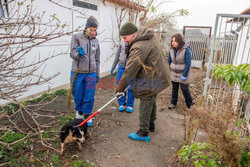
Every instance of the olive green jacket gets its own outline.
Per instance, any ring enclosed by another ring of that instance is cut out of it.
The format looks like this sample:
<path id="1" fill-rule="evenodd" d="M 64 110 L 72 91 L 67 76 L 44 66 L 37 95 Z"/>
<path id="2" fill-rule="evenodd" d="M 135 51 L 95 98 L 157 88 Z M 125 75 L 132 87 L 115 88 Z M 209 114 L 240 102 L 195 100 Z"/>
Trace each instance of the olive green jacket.
<path id="1" fill-rule="evenodd" d="M 135 37 L 129 46 L 130 47 L 128 55 L 128 61 L 124 72 L 122 78 L 119 83 L 117 87 L 117 91 L 124 91 L 127 85 L 131 85 L 132 90 L 133 94 L 136 98 L 142 98 L 151 96 L 155 95 L 169 86 L 171 82 L 170 69 L 166 58 L 162 49 L 159 41 L 154 34 L 153 30 L 142 27 L 136 33 Z"/>

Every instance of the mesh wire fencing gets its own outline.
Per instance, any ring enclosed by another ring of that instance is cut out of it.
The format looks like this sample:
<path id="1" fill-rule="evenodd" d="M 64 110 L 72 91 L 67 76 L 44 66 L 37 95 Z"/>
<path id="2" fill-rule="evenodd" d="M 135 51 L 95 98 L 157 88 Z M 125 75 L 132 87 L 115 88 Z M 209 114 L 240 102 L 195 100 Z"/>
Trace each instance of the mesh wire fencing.
<path id="1" fill-rule="evenodd" d="M 208 53 L 205 62 L 206 60 L 207 71 L 203 95 L 205 99 L 207 107 L 212 111 L 217 112 L 233 112 L 240 120 L 244 120 L 248 127 L 248 129 L 239 129 L 241 136 L 245 136 L 249 133 L 250 127 L 249 123 L 250 119 L 250 103 L 249 96 L 246 92 L 241 90 L 239 86 L 235 85 L 231 86 L 230 87 L 228 83 L 221 79 L 217 80 L 213 77 L 212 72 L 216 64 L 223 64 L 221 65 L 232 64 L 236 66 L 240 64 L 250 64 L 250 37 L 250 26 L 249 21 L 250 15 L 221 14 L 217 14 L 214 32 L 211 40 L 207 43 L 209 55 Z"/>

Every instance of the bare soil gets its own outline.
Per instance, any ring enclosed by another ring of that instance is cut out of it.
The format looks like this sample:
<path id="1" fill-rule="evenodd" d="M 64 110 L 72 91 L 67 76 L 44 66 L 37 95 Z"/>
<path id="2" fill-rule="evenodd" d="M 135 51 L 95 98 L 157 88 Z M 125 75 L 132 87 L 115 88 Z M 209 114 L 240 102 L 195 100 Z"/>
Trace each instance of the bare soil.
<path id="1" fill-rule="evenodd" d="M 94 117 L 93 122 L 93 126 L 88 128 L 90 136 L 88 140 L 83 145 L 83 151 L 79 153 L 77 144 L 72 144 L 66 145 L 64 155 L 61 159 L 61 166 L 68 166 L 73 157 L 75 157 L 86 162 L 92 162 L 93 166 L 100 167 L 158 167 L 175 166 L 173 162 L 169 160 L 174 156 L 184 140 L 184 132 L 185 132 L 183 124 L 184 120 L 184 114 L 186 111 L 186 107 L 182 93 L 179 90 L 179 99 L 177 109 L 173 110 L 168 110 L 167 106 L 170 104 L 172 87 L 171 86 L 157 95 L 157 105 L 158 109 L 157 113 L 156 128 L 155 132 L 150 132 L 151 141 L 149 143 L 138 141 L 134 141 L 128 138 L 129 134 L 137 131 L 139 127 L 139 99 L 135 99 L 135 111 L 132 113 L 118 112 L 118 104 L 116 100 L 101 111 L 101 112 Z M 112 83 L 115 77 L 108 77 L 104 78 L 98 83 L 95 97 L 94 112 L 114 97 L 115 91 L 114 87 L 102 87 L 102 84 L 107 82 Z M 199 103 L 199 98 L 202 93 L 205 75 L 205 72 L 198 69 L 191 68 L 191 75 L 190 90 L 195 103 Z M 41 112 L 52 111 L 53 115 L 57 114 L 67 115 L 75 113 L 72 104 L 70 109 L 67 109 L 66 104 L 66 96 L 60 96 L 45 108 Z M 44 148 L 40 144 L 35 142 L 30 148 L 32 149 L 21 150 L 20 154 L 32 156 L 39 152 L 48 150 L 48 148 Z M 41 118 L 40 122 L 50 122 L 49 126 L 54 127 L 61 128 L 59 123 L 53 123 L 46 118 Z M 46 164 L 51 162 L 50 152 L 39 159 Z M 54 146 L 59 150 L 59 135 L 57 135 L 58 141 Z M 14 156 L 17 157 L 18 153 Z"/>
<path id="2" fill-rule="evenodd" d="M 132 113 L 118 112 L 118 104 L 116 101 L 109 105 L 99 114 L 95 116 L 93 121 L 94 125 L 89 128 L 90 134 L 90 138 L 84 145 L 84 150 L 81 152 L 77 152 L 76 150 L 72 150 L 65 155 L 69 157 L 72 153 L 76 153 L 84 160 L 88 160 L 95 163 L 95 166 L 106 167 L 162 167 L 171 166 L 169 159 L 175 155 L 184 138 L 184 128 L 183 123 L 184 117 L 183 113 L 186 112 L 186 106 L 181 91 L 180 92 L 178 106 L 176 110 L 168 110 L 167 106 L 170 104 L 171 96 L 171 86 L 160 93 L 157 98 L 158 110 L 156 124 L 156 131 L 149 133 L 151 140 L 149 143 L 144 142 L 134 141 L 128 138 L 129 134 L 138 130 L 139 126 L 139 100 L 135 99 L 135 111 Z M 202 92 L 205 74 L 205 72 L 198 69 L 192 69 L 191 71 L 192 77 L 190 87 L 191 92 L 195 102 L 198 103 L 198 97 Z M 114 89 L 109 89 L 105 90 L 101 89 L 97 89 L 95 96 L 95 100 L 94 111 L 102 106 L 114 96 Z"/>

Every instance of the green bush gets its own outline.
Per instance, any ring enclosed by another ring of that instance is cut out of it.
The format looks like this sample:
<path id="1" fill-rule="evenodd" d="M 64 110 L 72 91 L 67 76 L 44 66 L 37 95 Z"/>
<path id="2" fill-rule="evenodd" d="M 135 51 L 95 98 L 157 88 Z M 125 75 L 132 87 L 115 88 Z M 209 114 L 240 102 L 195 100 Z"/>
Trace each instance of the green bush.
<path id="1" fill-rule="evenodd" d="M 231 64 L 224 65 L 220 64 L 217 64 L 214 69 L 212 75 L 215 76 L 215 79 L 220 78 L 222 78 L 230 84 L 228 85 L 232 86 L 233 83 L 236 83 L 242 90 L 246 91 L 246 93 L 250 94 L 250 78 L 249 80 L 250 72 L 250 64 L 241 64 L 237 66 L 235 66 Z"/>
<path id="2" fill-rule="evenodd" d="M 21 140 L 21 141 L 16 143 L 12 145 L 11 146 L 12 150 L 7 150 L 4 146 L 0 144 L 0 159 L 4 159 L 5 162 L 10 161 L 10 156 L 11 154 L 15 154 L 17 152 L 22 148 L 29 144 L 29 142 L 26 138 L 26 140 Z M 25 135 L 18 132 L 8 132 L 5 136 L 1 138 L 1 142 L 2 141 L 6 143 L 12 143 L 17 141 L 23 138 L 24 136 L 25 138 Z M 2 135 L 3 133 L 2 131 L 0 134 Z"/>
<path id="3" fill-rule="evenodd" d="M 69 165 L 69 167 L 89 167 L 87 164 L 80 160 L 73 160 Z"/>
<path id="4" fill-rule="evenodd" d="M 201 166 L 214 167 L 220 166 L 222 165 L 220 161 L 219 160 L 220 155 L 212 150 L 212 145 L 211 145 L 207 143 L 194 143 L 190 145 L 186 145 L 182 146 L 182 147 L 178 153 L 178 155 L 181 159 L 182 157 L 182 163 L 188 162 L 191 161 L 195 166 L 196 167 L 203 167 Z"/>
<path id="5" fill-rule="evenodd" d="M 74 119 L 75 115 L 76 114 L 69 114 L 71 115 L 62 116 L 59 120 L 60 124 L 63 125 L 69 122 Z"/>

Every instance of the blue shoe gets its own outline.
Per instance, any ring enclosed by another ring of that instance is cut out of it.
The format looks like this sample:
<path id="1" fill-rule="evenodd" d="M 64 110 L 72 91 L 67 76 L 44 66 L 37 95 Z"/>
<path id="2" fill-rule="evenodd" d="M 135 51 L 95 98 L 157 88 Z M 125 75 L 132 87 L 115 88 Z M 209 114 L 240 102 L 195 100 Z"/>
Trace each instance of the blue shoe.
<path id="1" fill-rule="evenodd" d="M 91 119 L 87 121 L 87 123 L 88 127 L 89 127 L 93 125 L 92 118 Z"/>
<path id="2" fill-rule="evenodd" d="M 130 107 L 127 107 L 126 110 L 129 114 L 130 113 L 134 112 L 134 108 Z"/>
<path id="3" fill-rule="evenodd" d="M 148 135 L 144 137 L 138 135 L 137 133 L 138 133 L 142 131 L 138 131 L 136 134 L 136 132 L 129 134 L 128 137 L 133 140 L 140 141 L 144 141 L 149 142 L 150 141 L 150 137 Z"/>
<path id="4" fill-rule="evenodd" d="M 124 106 L 120 106 L 118 110 L 118 111 L 122 112 L 126 109 L 125 108 Z"/>
<path id="5" fill-rule="evenodd" d="M 87 121 L 87 126 L 89 127 L 93 125 L 92 118 L 91 119 Z M 89 116 L 89 114 L 84 114 L 84 119 L 87 119 Z"/>

